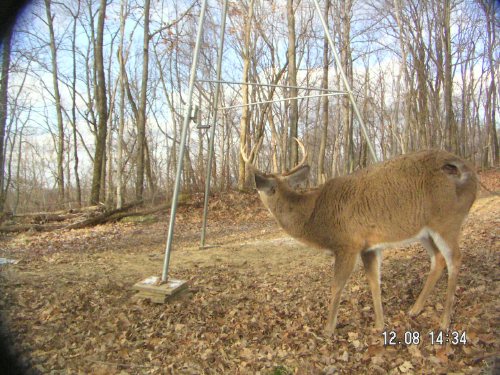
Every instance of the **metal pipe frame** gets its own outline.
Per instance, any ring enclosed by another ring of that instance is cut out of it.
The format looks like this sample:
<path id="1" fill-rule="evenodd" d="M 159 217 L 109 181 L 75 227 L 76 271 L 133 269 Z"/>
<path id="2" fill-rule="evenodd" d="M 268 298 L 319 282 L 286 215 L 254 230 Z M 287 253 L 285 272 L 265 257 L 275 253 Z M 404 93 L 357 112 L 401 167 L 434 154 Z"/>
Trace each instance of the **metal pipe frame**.
<path id="1" fill-rule="evenodd" d="M 328 93 L 323 94 L 281 99 L 251 103 L 246 106 L 287 100 L 337 95 L 348 95 L 361 127 L 362 132 L 374 161 L 379 161 L 369 138 L 368 133 L 354 98 L 350 85 L 344 72 L 332 38 L 318 2 L 318 0 L 313 0 L 327 39 L 332 50 L 336 65 L 339 69 L 342 80 L 346 91 L 333 90 L 321 88 L 293 86 L 244 82 L 221 81 L 221 71 L 222 57 L 228 1 L 224 0 L 223 13 L 221 25 L 221 39 L 219 47 L 217 66 L 217 80 L 198 80 L 202 82 L 211 82 L 216 83 L 216 94 L 214 100 L 214 108 L 221 109 L 238 108 L 246 105 L 217 108 L 220 94 L 220 84 L 242 84 L 269 87 L 294 88 L 308 90 L 315 90 Z M 171 208 L 169 227 L 162 275 L 162 282 L 167 282 L 168 274 L 175 222 L 180 187 L 187 134 L 191 120 L 192 102 L 196 72 L 203 29 L 207 0 L 203 0 L 200 13 L 196 42 L 190 75 L 188 95 L 180 141 L 180 149 Z M 211 170 L 213 161 L 215 130 L 217 118 L 217 111 L 215 111 L 209 146 L 209 156 L 206 179 L 201 246 L 205 246 L 206 225 L 208 208 L 208 198 L 210 190 Z"/>
<path id="2" fill-rule="evenodd" d="M 210 134 L 208 163 L 205 184 L 205 189 L 203 213 L 200 247 L 205 247 L 206 232 L 208 208 L 208 203 L 210 191 L 212 167 L 214 150 L 214 142 L 218 111 L 214 109 L 213 122 Z M 219 102 L 221 79 L 221 71 L 225 34 L 226 21 L 228 6 L 228 0 L 224 0 L 222 14 L 220 33 L 220 40 L 217 63 L 217 69 L 216 73 L 217 77 L 215 90 L 215 94 L 213 108 L 217 109 Z"/>
<path id="3" fill-rule="evenodd" d="M 234 85 L 243 85 L 258 86 L 265 87 L 288 88 L 293 88 L 301 90 L 315 91 L 319 91 L 337 93 L 347 94 L 347 92 L 339 90 L 328 89 L 316 87 L 300 86 L 291 86 L 287 85 L 271 84 L 251 82 L 228 81 L 224 81 L 219 79 L 215 80 L 202 79 L 197 82 L 212 83 L 218 83 Z"/>
<path id="4" fill-rule="evenodd" d="M 162 276 L 161 280 L 163 283 L 167 281 L 170 262 L 170 256 L 173 240 L 176 214 L 178 203 L 178 198 L 180 190 L 180 183 L 182 175 L 183 163 L 188 129 L 192 118 L 192 101 L 194 88 L 194 84 L 196 76 L 196 69 L 198 64 L 199 54 L 203 31 L 203 24 L 206 10 L 207 0 L 203 0 L 202 2 L 198 25 L 198 29 L 191 68 L 185 112 L 183 120 L 183 125 L 181 133 L 180 146 L 175 182 L 171 205 L 170 219 L 169 223 L 167 240 L 165 252 Z"/>
<path id="5" fill-rule="evenodd" d="M 252 102 L 252 103 L 236 105 L 232 106 L 223 107 L 219 107 L 218 110 L 225 110 L 230 109 L 239 108 L 261 104 L 280 102 L 285 101 L 299 99 L 315 98 L 319 97 L 328 96 L 336 96 L 345 95 L 345 93 L 341 92 L 335 92 L 333 93 L 332 93 L 302 96 L 283 98 L 265 101 Z"/>

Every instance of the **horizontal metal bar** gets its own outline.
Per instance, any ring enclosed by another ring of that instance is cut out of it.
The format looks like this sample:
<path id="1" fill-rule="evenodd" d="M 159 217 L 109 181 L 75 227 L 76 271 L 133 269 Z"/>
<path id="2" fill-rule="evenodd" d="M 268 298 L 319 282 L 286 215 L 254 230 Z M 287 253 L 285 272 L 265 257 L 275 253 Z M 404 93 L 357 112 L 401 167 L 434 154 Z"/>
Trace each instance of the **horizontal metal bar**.
<path id="1" fill-rule="evenodd" d="M 209 80 L 199 79 L 198 82 L 214 83 L 225 84 L 244 85 L 259 86 L 268 87 L 287 88 L 291 88 L 307 90 L 312 91 L 321 91 L 325 92 L 338 93 L 347 94 L 347 92 L 345 91 L 328 89 L 315 87 L 290 86 L 286 85 L 270 84 L 263 83 L 247 82 L 230 81 L 214 80 Z"/>
<path id="2" fill-rule="evenodd" d="M 271 103 L 284 101 L 291 100 L 300 99 L 315 98 L 319 97 L 328 96 L 346 95 L 348 93 L 342 92 L 336 92 L 334 93 L 330 93 L 313 95 L 305 96 L 299 96 L 295 97 L 283 98 L 273 100 L 254 102 L 250 103 L 224 107 L 219 107 L 218 110 L 225 110 L 230 109 L 239 108 L 261 104 Z"/>

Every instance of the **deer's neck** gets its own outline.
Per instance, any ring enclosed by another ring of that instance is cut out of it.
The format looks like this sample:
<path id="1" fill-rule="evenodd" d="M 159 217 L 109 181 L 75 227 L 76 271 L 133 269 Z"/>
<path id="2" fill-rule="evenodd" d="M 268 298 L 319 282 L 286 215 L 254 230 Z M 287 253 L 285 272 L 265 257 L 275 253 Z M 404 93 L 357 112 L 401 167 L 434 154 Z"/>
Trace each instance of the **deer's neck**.
<path id="1" fill-rule="evenodd" d="M 299 193 L 291 190 L 277 197 L 277 199 L 272 203 L 268 207 L 282 228 L 289 234 L 297 239 L 301 239 L 304 235 L 304 226 L 308 221 L 314 209 L 318 194 L 316 191 L 304 193 Z"/>

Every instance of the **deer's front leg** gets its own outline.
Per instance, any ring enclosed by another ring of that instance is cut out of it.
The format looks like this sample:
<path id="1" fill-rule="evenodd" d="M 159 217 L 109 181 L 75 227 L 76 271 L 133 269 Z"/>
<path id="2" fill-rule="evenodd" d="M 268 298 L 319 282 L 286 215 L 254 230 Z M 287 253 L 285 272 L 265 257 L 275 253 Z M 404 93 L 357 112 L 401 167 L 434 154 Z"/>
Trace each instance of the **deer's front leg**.
<path id="1" fill-rule="evenodd" d="M 340 303 L 341 295 L 345 285 L 355 266 L 357 258 L 357 252 L 345 252 L 338 250 L 336 256 L 334 268 L 334 277 L 331 289 L 332 292 L 331 299 L 329 306 L 328 317 L 325 330 L 327 334 L 332 334 L 335 330 L 337 320 L 338 308 Z"/>

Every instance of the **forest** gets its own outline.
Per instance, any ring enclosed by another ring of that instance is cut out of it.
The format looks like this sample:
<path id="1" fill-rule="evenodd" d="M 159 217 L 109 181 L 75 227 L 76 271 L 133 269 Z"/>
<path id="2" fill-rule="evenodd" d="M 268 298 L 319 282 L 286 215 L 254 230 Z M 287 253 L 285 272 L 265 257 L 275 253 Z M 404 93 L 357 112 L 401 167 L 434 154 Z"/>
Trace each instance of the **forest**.
<path id="1" fill-rule="evenodd" d="M 240 145 L 251 147 L 262 139 L 257 162 L 265 171 L 286 171 L 299 160 L 294 137 L 299 135 L 309 151 L 308 162 L 312 166 L 311 185 L 362 168 L 371 162 L 368 147 L 347 95 L 330 95 L 344 90 L 339 70 L 344 70 L 379 161 L 419 149 L 440 148 L 454 152 L 482 168 L 498 166 L 498 12 L 493 1 L 326 1 L 324 11 L 342 66 L 336 66 L 312 1 L 253 1 L 229 2 L 218 109 L 213 106 L 222 2 L 209 0 L 192 104 L 199 109 L 188 133 L 181 188 L 187 192 L 202 191 L 206 176 L 210 126 L 215 126 L 212 190 L 250 189 L 243 162 L 239 155 Z M 154 202 L 169 196 L 175 174 L 182 121 L 200 5 L 198 1 L 79 1 L 58 2 L 34 1 L 2 41 L 2 73 L 0 127 L 1 210 L 15 213 L 76 208 L 93 203 L 119 208 L 127 202 L 139 200 Z M 327 97 L 309 87 L 332 90 Z"/>
<path id="2" fill-rule="evenodd" d="M 500 245 L 499 60 L 500 5 L 494 0 L 155 0 L 33 0 L 23 10 L 14 26 L 3 30 L 1 43 L 0 114 L 0 372 L 12 374 L 260 374 L 264 375 L 407 374 L 500 374 L 498 323 Z M 282 224 L 288 220 L 300 227 L 306 219 L 291 210 L 301 204 L 295 197 L 311 197 L 339 181 L 351 181 L 378 170 L 377 162 L 419 159 L 414 155 L 448 155 L 444 165 L 410 163 L 416 172 L 355 187 L 362 199 L 344 199 L 342 190 L 332 202 L 304 206 L 321 227 L 310 225 L 306 240 Z M 159 290 L 173 280 L 184 287 L 172 295 L 142 294 L 133 288 L 150 278 L 157 281 L 148 290 Z M 367 238 L 356 254 L 337 244 L 350 244 L 381 227 L 389 241 Z M 338 213 L 337 202 L 360 203 L 374 192 L 365 212 Z M 265 194 L 287 198 L 275 205 L 284 212 L 270 210 Z M 306 171 L 308 180 L 297 189 L 291 180 Z M 344 255 L 350 255 L 350 272 L 342 280 Z M 326 331 L 334 302 L 336 318 L 333 331 Z M 345 225 L 345 237 L 327 225 Z M 440 182 L 423 186 L 429 175 L 438 176 Z M 428 215 L 428 221 L 418 227 L 413 218 Z M 377 246 L 395 245 L 382 256 Z M 443 330 L 441 316 L 448 316 L 449 330 Z M 431 149 L 449 151 L 461 159 L 439 151 L 411 153 Z M 406 237 L 397 234 L 410 222 Z M 416 200 L 427 204 L 408 210 Z M 365 225 L 347 227 L 357 219 Z M 257 185 L 268 180 L 267 191 Z"/>

